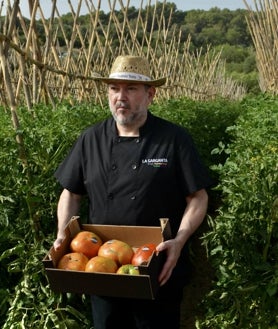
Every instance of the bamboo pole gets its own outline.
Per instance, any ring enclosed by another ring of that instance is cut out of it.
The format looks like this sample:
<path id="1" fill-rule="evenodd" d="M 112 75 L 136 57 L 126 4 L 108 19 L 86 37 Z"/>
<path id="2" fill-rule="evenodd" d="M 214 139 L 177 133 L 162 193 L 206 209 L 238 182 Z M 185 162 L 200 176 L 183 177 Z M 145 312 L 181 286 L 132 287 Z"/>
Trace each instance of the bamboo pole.
<path id="1" fill-rule="evenodd" d="M 5 85 L 10 107 L 12 123 L 14 129 L 16 133 L 16 140 L 19 147 L 19 157 L 24 168 L 28 168 L 28 163 L 26 155 L 25 147 L 23 137 L 20 131 L 20 125 L 18 116 L 17 111 L 17 107 L 15 95 L 12 84 L 11 77 L 9 71 L 9 63 L 7 59 L 9 57 L 7 56 L 9 47 L 7 42 L 3 41 L 4 42 L 0 42 L 0 57 L 4 83 Z M 15 25 L 15 21 L 18 9 L 19 0 L 15 0 L 14 3 L 13 9 L 11 13 L 10 22 L 7 33 L 7 38 L 11 38 L 10 37 L 13 31 Z"/>
<path id="2" fill-rule="evenodd" d="M 260 86 L 262 91 L 268 91 L 275 94 L 278 94 L 278 74 L 277 70 L 278 64 L 278 32 L 277 28 L 278 22 L 278 5 L 276 0 L 253 1 L 255 10 L 252 10 L 251 6 L 244 0 L 244 2 L 248 10 L 247 22 L 251 35 L 256 51 L 257 66 L 258 68 L 260 80 Z"/>
<path id="3" fill-rule="evenodd" d="M 46 82 L 46 78 L 47 72 L 42 66 L 42 69 L 38 72 L 40 76 L 40 82 L 38 94 L 38 97 L 36 101 L 38 103 L 40 99 L 40 95 L 42 91 L 44 95 L 47 101 L 47 103 L 49 99 L 51 103 L 53 108 L 55 108 L 55 102 L 51 90 L 49 90 L 48 85 Z M 51 47 L 52 29 L 49 30 L 45 24 L 44 27 L 46 35 L 46 44 L 45 49 L 43 55 L 41 50 L 38 51 L 38 55 L 43 63 L 48 62 L 48 58 L 50 49 Z M 49 21 L 50 27 L 52 26 L 53 20 L 54 9 L 56 5 L 56 0 L 53 1 L 52 13 L 51 17 Z M 39 3 L 37 9 L 40 11 L 41 17 L 42 22 L 46 22 L 42 11 Z M 37 30 L 35 28 L 36 49 L 40 49 L 38 42 Z"/>
<path id="4" fill-rule="evenodd" d="M 23 88 L 25 96 L 26 104 L 29 111 L 31 110 L 32 106 L 32 95 L 29 83 L 28 74 L 28 69 L 26 64 L 25 57 L 21 54 L 17 53 L 18 60 L 20 69 L 20 76 L 18 80 L 18 82 L 16 94 L 16 98 L 19 102 L 20 96 L 21 87 L 23 84 Z M 18 10 L 17 17 L 20 23 L 23 32 L 26 37 L 28 34 L 24 19 L 23 18 L 19 7 Z M 15 35 L 14 33 L 13 39 L 14 43 L 20 48 L 20 44 L 18 32 L 17 31 Z"/>
<path id="5" fill-rule="evenodd" d="M 78 6 L 78 11 L 75 16 L 73 24 L 72 32 L 70 41 L 69 42 L 69 46 L 66 59 L 65 68 L 64 68 L 66 72 L 70 72 L 70 69 L 69 71 L 71 61 L 73 54 L 74 43 L 76 39 L 77 32 L 76 28 L 77 22 L 78 15 L 79 17 L 80 6 Z M 64 76 L 62 86 L 61 92 L 60 99 L 63 99 L 63 96 L 66 91 L 67 90 L 69 85 L 69 81 L 67 76 Z"/>

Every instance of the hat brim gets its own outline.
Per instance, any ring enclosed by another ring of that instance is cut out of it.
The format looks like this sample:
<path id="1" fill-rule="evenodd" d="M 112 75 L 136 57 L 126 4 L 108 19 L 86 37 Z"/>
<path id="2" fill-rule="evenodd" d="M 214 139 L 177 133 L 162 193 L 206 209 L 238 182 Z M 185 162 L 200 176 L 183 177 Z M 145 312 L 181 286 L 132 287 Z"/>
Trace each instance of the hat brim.
<path id="1" fill-rule="evenodd" d="M 157 87 L 161 86 L 166 83 L 166 78 L 164 77 L 159 79 L 153 80 L 146 80 L 148 81 L 142 80 L 137 80 L 127 79 L 121 78 L 123 79 L 117 78 L 110 78 L 98 76 L 93 76 L 93 79 L 97 81 L 100 81 L 107 84 L 115 83 L 120 82 L 126 82 L 131 83 L 142 84 Z"/>

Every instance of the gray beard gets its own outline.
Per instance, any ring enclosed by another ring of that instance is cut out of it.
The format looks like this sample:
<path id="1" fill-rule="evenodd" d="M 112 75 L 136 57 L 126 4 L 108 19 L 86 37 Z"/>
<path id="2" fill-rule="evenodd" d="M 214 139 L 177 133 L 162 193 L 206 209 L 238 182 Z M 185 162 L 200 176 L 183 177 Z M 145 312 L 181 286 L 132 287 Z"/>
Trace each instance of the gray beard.
<path id="1" fill-rule="evenodd" d="M 131 116 L 127 117 L 123 117 L 119 118 L 116 114 L 113 114 L 114 120 L 120 125 L 125 126 L 134 125 L 132 124 L 136 123 L 136 117 L 138 117 L 134 114 Z"/>

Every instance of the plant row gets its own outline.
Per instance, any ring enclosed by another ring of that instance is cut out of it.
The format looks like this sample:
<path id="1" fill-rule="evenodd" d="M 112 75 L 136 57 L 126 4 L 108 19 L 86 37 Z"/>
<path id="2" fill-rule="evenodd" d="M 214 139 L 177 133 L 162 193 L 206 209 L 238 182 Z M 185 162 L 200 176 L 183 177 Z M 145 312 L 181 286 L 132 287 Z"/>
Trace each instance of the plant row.
<path id="1" fill-rule="evenodd" d="M 258 97 L 239 102 L 230 102 L 222 99 L 209 102 L 198 102 L 186 99 L 172 99 L 161 104 L 153 104 L 151 111 L 155 114 L 186 127 L 193 137 L 205 163 L 209 167 L 218 187 L 211 194 L 211 208 L 218 207 L 221 196 L 223 205 L 219 209 L 219 215 L 211 221 L 211 229 L 204 240 L 208 248 L 212 263 L 216 270 L 216 287 L 207 298 L 207 311 L 205 328 L 217 328 L 216 322 L 220 323 L 225 320 L 231 327 L 232 320 L 243 325 L 247 321 L 274 321 L 275 299 L 277 292 L 277 242 L 277 214 L 274 202 L 277 195 L 277 142 L 274 135 L 277 130 L 277 101 L 271 98 Z M 15 132 L 10 122 L 10 113 L 1 108 L 0 127 L 1 190 L 0 195 L 0 324 L 1 328 L 91 328 L 91 315 L 88 297 L 69 294 L 55 294 L 50 290 L 41 261 L 54 240 L 56 231 L 56 206 L 61 190 L 53 176 L 54 171 L 65 156 L 81 131 L 88 126 L 109 116 L 108 106 L 104 108 L 90 104 L 80 104 L 76 106 L 67 103 L 57 104 L 56 109 L 45 105 L 36 105 L 33 111 L 28 111 L 25 107 L 18 110 L 20 121 L 20 131 Z M 25 154 L 23 163 L 16 140 L 16 133 L 22 136 Z M 86 201 L 82 211 L 86 214 Z M 219 298 L 224 300 L 219 306 Z"/>
<path id="2" fill-rule="evenodd" d="M 227 129 L 231 143 L 222 143 L 212 152 L 216 154 L 225 153 L 229 155 L 224 164 L 213 165 L 213 169 L 219 177 L 219 183 L 216 188 L 221 194 L 222 203 L 218 210 L 216 218 L 210 218 L 210 230 L 204 237 L 203 241 L 207 248 L 210 256 L 210 261 L 214 268 L 216 276 L 214 286 L 207 297 L 204 303 L 206 310 L 205 320 L 198 322 L 198 328 L 211 328 L 215 329 L 236 328 L 264 328 L 273 329 L 278 327 L 278 306 L 277 302 L 278 292 L 278 142 L 277 138 L 278 124 L 278 100 L 273 97 L 262 97 L 258 99 L 249 99 L 242 103 L 242 112 L 235 124 Z"/>

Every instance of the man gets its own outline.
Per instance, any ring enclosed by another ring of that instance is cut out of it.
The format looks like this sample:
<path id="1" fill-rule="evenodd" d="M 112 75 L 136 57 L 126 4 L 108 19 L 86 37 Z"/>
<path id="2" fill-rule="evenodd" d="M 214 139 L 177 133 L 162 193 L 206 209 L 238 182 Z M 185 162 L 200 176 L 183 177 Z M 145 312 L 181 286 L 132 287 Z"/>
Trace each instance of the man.
<path id="1" fill-rule="evenodd" d="M 89 222 L 100 224 L 160 226 L 159 218 L 169 218 L 173 236 L 170 240 L 160 243 L 157 247 L 158 252 L 165 250 L 167 257 L 159 277 L 161 287 L 155 300 L 122 299 L 99 296 L 92 296 L 92 305 L 94 325 L 95 329 L 123 328 L 178 329 L 180 325 L 180 307 L 183 287 L 186 282 L 188 270 L 186 242 L 199 226 L 206 215 L 208 199 L 206 189 L 211 183 L 206 170 L 202 165 L 191 138 L 183 128 L 155 116 L 148 109 L 155 96 L 156 88 L 165 83 L 165 78 L 151 79 L 149 62 L 142 57 L 132 56 L 118 56 L 113 65 L 109 77 L 98 77 L 97 79 L 108 85 L 108 98 L 112 117 L 85 130 L 81 135 L 64 161 L 54 174 L 63 188 L 58 204 L 58 232 L 54 247 L 58 249 L 64 237 L 64 229 L 71 217 L 78 214 L 81 198 L 86 195 L 89 201 Z"/>

